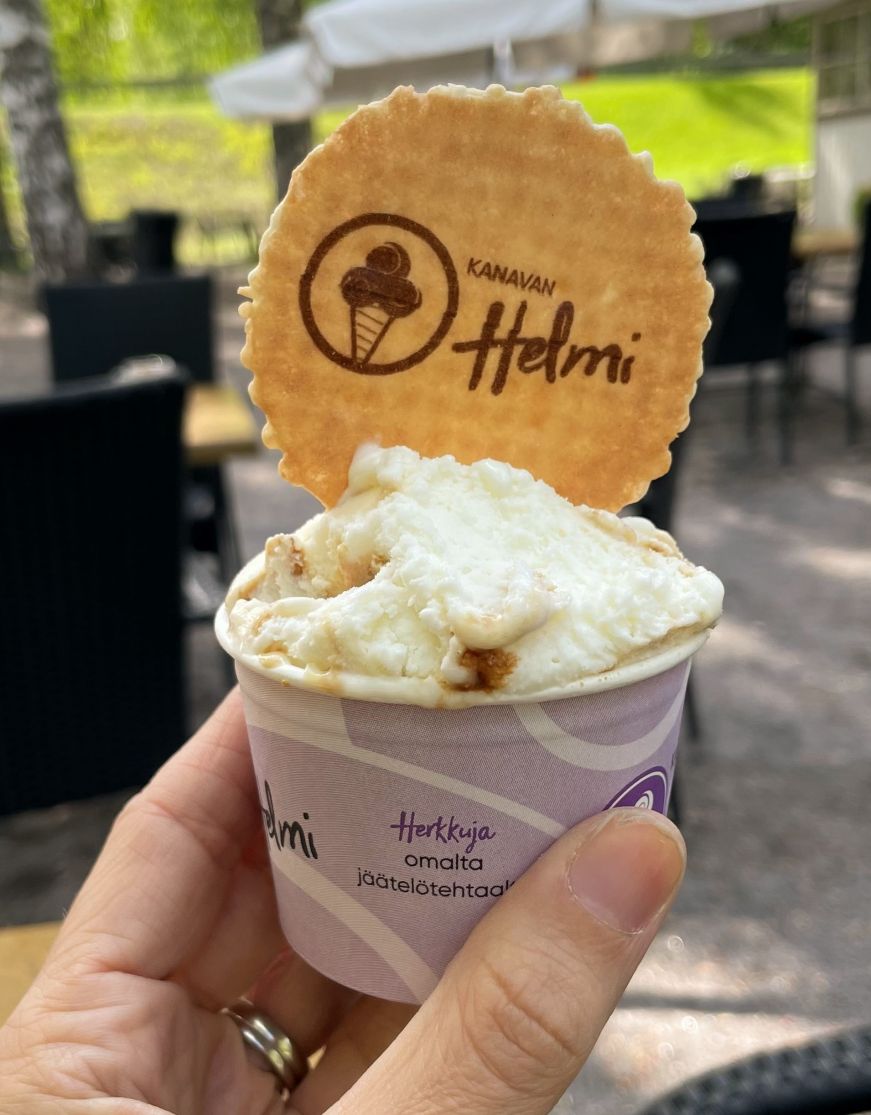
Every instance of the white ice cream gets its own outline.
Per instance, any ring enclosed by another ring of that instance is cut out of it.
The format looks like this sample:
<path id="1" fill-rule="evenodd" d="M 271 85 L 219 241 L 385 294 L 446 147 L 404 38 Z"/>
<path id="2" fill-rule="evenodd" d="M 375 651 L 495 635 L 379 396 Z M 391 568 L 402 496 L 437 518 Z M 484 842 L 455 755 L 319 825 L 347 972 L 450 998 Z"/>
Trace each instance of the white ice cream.
<path id="1" fill-rule="evenodd" d="M 429 460 L 406 448 L 362 447 L 355 456 L 343 501 L 290 534 L 271 537 L 263 555 L 240 572 L 228 596 L 225 641 L 235 655 L 280 677 L 289 677 L 328 691 L 366 694 L 365 679 L 394 681 L 394 692 L 417 704 L 462 703 L 461 694 L 520 698 L 565 687 L 650 654 L 714 624 L 722 609 L 723 587 L 716 575 L 683 559 L 671 537 L 645 521 L 572 505 L 528 473 L 490 459 L 465 467 L 449 456 Z"/>

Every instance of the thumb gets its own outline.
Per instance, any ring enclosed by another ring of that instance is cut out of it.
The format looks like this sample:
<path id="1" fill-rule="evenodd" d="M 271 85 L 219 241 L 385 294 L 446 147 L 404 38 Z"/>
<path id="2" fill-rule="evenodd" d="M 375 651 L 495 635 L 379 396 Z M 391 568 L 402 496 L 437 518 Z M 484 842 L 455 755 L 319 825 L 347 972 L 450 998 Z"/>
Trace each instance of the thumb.
<path id="1" fill-rule="evenodd" d="M 684 874 L 685 851 L 681 835 L 667 819 L 649 811 L 618 809 L 583 823 L 552 846 L 478 925 L 437 988 L 400 1037 L 333 1110 L 334 1115 L 356 1115 L 388 1109 L 414 1115 L 461 1111 L 466 1115 L 542 1115 L 549 1112 L 585 1062 L 628 981 L 651 942 Z"/>

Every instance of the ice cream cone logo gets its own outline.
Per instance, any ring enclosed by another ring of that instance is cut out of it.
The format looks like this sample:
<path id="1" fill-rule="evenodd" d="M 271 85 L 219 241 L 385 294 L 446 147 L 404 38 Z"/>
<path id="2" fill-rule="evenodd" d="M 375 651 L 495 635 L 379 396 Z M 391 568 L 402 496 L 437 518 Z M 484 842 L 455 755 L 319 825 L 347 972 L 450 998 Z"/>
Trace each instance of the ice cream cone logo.
<path id="1" fill-rule="evenodd" d="M 341 292 L 350 309 L 350 328 L 351 356 L 354 363 L 362 368 L 368 364 L 396 319 L 406 317 L 420 307 L 422 299 L 421 292 L 408 278 L 411 264 L 409 255 L 401 245 L 390 240 L 369 251 L 364 265 L 351 268 L 341 280 Z"/>
<path id="2" fill-rule="evenodd" d="M 458 313 L 459 286 L 456 268 L 445 244 L 428 228 L 403 215 L 390 213 L 363 213 L 337 226 L 315 246 L 299 281 L 299 309 L 303 324 L 315 348 L 335 366 L 364 376 L 383 376 L 403 372 L 425 361 L 445 339 Z"/>

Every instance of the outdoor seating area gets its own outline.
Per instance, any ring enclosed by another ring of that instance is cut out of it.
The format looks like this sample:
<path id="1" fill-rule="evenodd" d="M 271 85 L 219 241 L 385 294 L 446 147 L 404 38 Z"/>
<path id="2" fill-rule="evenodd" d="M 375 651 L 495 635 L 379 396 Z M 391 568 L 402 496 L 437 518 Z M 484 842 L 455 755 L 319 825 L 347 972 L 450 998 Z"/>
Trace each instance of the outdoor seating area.
<path id="1" fill-rule="evenodd" d="M 859 1115 L 871 1111 L 871 874 L 867 804 L 871 775 L 871 144 L 871 2 L 856 0 L 771 5 L 706 1 L 701 20 L 689 5 L 522 3 L 500 6 L 469 0 L 462 19 L 445 20 L 435 0 L 326 0 L 300 8 L 303 36 L 278 33 L 245 10 L 221 51 L 204 57 L 199 123 L 242 129 L 225 147 L 198 151 L 205 197 L 210 159 L 226 173 L 228 204 L 164 190 L 133 169 L 122 206 L 101 202 L 100 159 L 88 153 L 91 106 L 73 81 L 74 36 L 51 4 L 46 18 L 59 60 L 58 127 L 82 114 L 77 141 L 63 155 L 80 181 L 34 168 L 15 94 L 16 50 L 0 42 L 0 87 L 7 119 L 0 132 L 0 564 L 6 580 L 0 652 L 0 1029 L 27 993 L 122 808 L 206 720 L 237 682 L 233 660 L 217 645 L 213 620 L 235 575 L 273 535 L 290 533 L 322 508 L 315 497 L 278 475 L 279 454 L 262 443 L 263 414 L 251 402 L 239 305 L 265 229 L 275 180 L 336 128 L 353 108 L 407 81 L 423 92 L 443 81 L 524 88 L 555 82 L 599 122 L 622 126 L 634 152 L 636 121 L 648 117 L 653 158 L 692 122 L 631 100 L 685 84 L 736 123 L 769 130 L 772 157 L 728 158 L 715 179 L 686 158 L 685 186 L 713 297 L 690 427 L 671 444 L 672 465 L 624 515 L 641 515 L 672 535 L 688 560 L 715 572 L 725 585 L 724 614 L 691 669 L 668 810 L 688 846 L 686 881 L 581 1072 L 551 1109 L 558 1115 Z M 811 92 L 802 160 L 781 157 L 775 138 L 787 129 L 772 92 L 750 102 L 766 57 L 774 74 L 794 67 Z M 301 825 L 276 816 L 268 780 L 259 804 L 268 838 L 278 846 Z M 228 152 L 249 134 L 269 157 L 230 164 Z M 307 904 L 333 899 L 306 861 Z M 129 35 L 158 33 L 130 30 L 128 0 L 112 0 Z M 361 775 L 358 792 L 377 801 L 376 783 Z M 44 199 L 57 189 L 61 225 Z M 76 35 L 91 32 L 82 5 Z M 587 219 L 581 190 L 573 223 Z M 352 371 L 361 345 L 352 325 Z"/>

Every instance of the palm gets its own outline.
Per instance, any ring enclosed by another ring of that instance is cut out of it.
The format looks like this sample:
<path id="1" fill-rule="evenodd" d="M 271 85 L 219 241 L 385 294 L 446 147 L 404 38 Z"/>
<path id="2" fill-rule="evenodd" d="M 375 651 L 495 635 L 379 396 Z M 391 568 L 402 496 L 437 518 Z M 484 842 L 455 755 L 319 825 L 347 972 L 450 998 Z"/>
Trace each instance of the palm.
<path id="1" fill-rule="evenodd" d="M 177 984 L 109 972 L 90 990 L 98 994 L 90 1012 L 102 1032 L 111 1035 L 111 1051 L 105 1040 L 88 1055 L 77 1054 L 80 1070 L 89 1072 L 92 1087 L 104 1095 L 137 1098 L 170 1115 L 227 1115 L 228 1111 L 256 1115 L 318 1115 L 340 1097 L 401 1029 L 410 1014 L 410 1008 L 361 998 L 337 1028 L 320 1064 L 298 1092 L 289 1113 L 279 1097 L 274 1077 L 246 1055 L 233 1021 L 196 1004 Z M 112 1069 L 109 1079 L 100 1067 L 109 1051 Z M 304 1003 L 295 1006 L 301 1016 L 312 1015 Z"/>
<path id="2" fill-rule="evenodd" d="M 175 984 L 119 973 L 105 973 L 90 986 L 91 1005 L 87 1012 L 94 1022 L 95 1042 L 92 1048 L 77 1051 L 78 1073 L 97 1095 L 137 1099 L 173 1115 L 218 1115 L 229 1111 L 268 1115 L 281 1110 L 272 1077 L 254 1067 L 245 1055 L 232 1021 L 194 1004 L 188 994 Z M 81 1015 L 75 1025 L 82 1027 Z"/>

